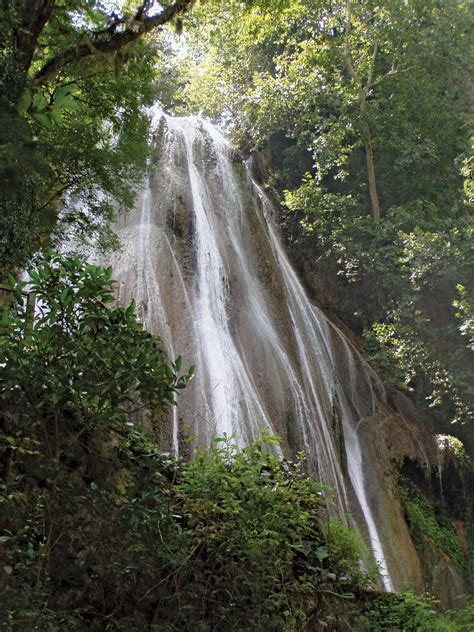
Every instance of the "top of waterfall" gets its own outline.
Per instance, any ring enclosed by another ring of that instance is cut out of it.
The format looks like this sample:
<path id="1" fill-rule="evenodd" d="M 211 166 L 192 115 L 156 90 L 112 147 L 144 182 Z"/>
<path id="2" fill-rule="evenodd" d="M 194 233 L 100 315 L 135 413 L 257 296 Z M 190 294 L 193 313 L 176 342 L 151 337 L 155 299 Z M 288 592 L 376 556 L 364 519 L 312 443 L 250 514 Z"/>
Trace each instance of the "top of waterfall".
<path id="1" fill-rule="evenodd" d="M 156 103 L 146 109 L 151 119 L 151 125 L 152 129 L 156 129 L 164 118 L 169 128 L 174 129 L 179 129 L 185 132 L 191 133 L 195 137 L 197 133 L 204 130 L 213 142 L 221 151 L 232 151 L 232 146 L 224 136 L 208 119 L 199 115 L 181 116 L 175 116 L 167 114 L 160 103 Z"/>

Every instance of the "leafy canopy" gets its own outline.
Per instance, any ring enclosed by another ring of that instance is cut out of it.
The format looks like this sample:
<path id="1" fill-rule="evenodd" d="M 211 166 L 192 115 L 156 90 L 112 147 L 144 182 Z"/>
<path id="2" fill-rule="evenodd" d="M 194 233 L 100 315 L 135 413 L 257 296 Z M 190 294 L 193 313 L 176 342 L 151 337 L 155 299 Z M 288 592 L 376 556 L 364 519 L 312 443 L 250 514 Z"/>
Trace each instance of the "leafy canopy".
<path id="1" fill-rule="evenodd" d="M 98 234 L 104 247 L 114 242 L 109 226 L 117 212 L 132 205 L 135 185 L 146 169 L 148 121 L 143 108 L 156 98 L 155 76 L 163 58 L 164 39 L 158 39 L 152 34 L 188 10 L 192 4 L 192 0 L 181 0 L 159 4 L 147 2 L 121 2 L 44 0 L 5 0 L 0 9 L 0 168 L 0 274 L 24 265 L 30 256 L 49 243 L 56 243 L 72 232 L 77 242 L 87 242 Z"/>

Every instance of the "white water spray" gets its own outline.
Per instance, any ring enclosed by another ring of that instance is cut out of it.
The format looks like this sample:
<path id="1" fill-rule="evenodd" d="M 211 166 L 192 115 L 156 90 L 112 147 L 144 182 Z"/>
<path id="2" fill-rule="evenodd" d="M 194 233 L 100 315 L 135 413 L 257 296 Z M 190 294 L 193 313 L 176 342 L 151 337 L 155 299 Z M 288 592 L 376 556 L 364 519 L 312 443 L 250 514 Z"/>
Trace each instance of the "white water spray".
<path id="1" fill-rule="evenodd" d="M 128 216 L 119 231 L 124 248 L 113 260 L 114 273 L 122 285 L 121 301 L 136 297 L 140 315 L 148 331 L 162 338 L 168 356 L 183 355 L 184 366 L 196 363 L 196 378 L 180 396 L 179 414 L 173 413 L 172 446 L 178 451 L 179 423 L 189 423 L 199 443 L 208 443 L 215 435 L 233 435 L 243 444 L 256 440 L 265 430 L 281 435 L 283 452 L 290 455 L 304 449 L 310 466 L 321 480 L 335 489 L 335 511 L 343 520 L 355 503 L 365 518 L 366 528 L 385 588 L 393 590 L 365 479 L 363 450 L 357 433 L 358 423 L 376 413 L 377 402 L 383 400 L 383 389 L 374 372 L 335 326 L 309 300 L 286 255 L 270 219 L 269 205 L 262 191 L 249 178 L 243 165 L 237 162 L 230 146 L 215 128 L 195 117 L 173 118 L 157 113 L 153 122 L 156 128 L 156 168 L 144 185 L 136 210 Z M 341 466 L 341 451 L 345 449 L 347 468 Z M 343 445 L 335 439 L 343 435 Z"/>

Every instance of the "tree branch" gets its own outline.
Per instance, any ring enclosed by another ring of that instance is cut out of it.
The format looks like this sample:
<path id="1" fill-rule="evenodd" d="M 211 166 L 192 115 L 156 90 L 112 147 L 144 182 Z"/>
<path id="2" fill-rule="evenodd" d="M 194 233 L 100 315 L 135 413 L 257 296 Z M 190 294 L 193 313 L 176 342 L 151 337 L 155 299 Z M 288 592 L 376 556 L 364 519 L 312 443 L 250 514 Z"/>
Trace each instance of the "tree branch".
<path id="1" fill-rule="evenodd" d="M 367 82 L 367 92 L 369 91 L 373 84 L 373 78 L 376 59 L 378 51 L 378 45 L 379 44 L 375 43 L 370 66 Z"/>
<path id="2" fill-rule="evenodd" d="M 389 71 L 383 75 L 381 76 L 371 83 L 371 88 L 379 84 L 385 80 L 386 79 L 392 76 L 403 73 L 408 72 L 415 69 L 415 68 L 416 67 L 413 66 L 404 68 L 396 67 L 398 68 L 393 68 Z"/>
<path id="3" fill-rule="evenodd" d="M 341 53 L 343 60 L 350 75 L 356 84 L 362 89 L 362 82 L 359 75 L 355 69 L 353 65 L 350 53 L 349 42 L 349 37 L 351 29 L 352 5 L 350 0 L 347 0 L 346 5 L 346 19 L 345 24 L 344 43 L 343 52 Z"/>
<path id="4" fill-rule="evenodd" d="M 118 25 L 122 24 L 122 20 L 115 20 L 110 26 L 101 33 L 91 33 L 82 37 L 73 46 L 50 59 L 36 74 L 33 81 L 36 86 L 40 86 L 53 77 L 66 65 L 77 62 L 86 57 L 98 54 L 107 54 L 117 51 L 146 33 L 158 28 L 171 20 L 176 16 L 189 10 L 195 0 L 178 0 L 164 9 L 161 13 L 148 17 L 145 12 L 149 4 L 145 2 L 131 19 L 123 22 L 128 27 L 117 32 Z M 108 36 L 105 40 L 102 36 L 105 32 Z"/>

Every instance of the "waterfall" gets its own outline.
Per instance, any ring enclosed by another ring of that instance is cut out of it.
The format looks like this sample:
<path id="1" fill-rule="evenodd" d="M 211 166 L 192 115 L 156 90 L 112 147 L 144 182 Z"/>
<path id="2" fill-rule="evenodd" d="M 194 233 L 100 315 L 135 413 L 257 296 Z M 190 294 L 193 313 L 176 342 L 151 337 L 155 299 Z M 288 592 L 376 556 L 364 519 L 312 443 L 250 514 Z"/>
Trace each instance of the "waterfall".
<path id="1" fill-rule="evenodd" d="M 201 445 L 222 434 L 233 435 L 242 445 L 252 441 L 266 431 L 280 435 L 282 453 L 290 456 L 303 449 L 313 474 L 334 489 L 334 511 L 344 521 L 348 513 L 359 512 L 386 590 L 393 589 L 376 520 L 372 508 L 374 502 L 367 490 L 363 448 L 357 434 L 361 423 L 369 423 L 385 393 L 375 373 L 335 325 L 308 298 L 287 257 L 274 227 L 270 204 L 221 134 L 209 123 L 195 117 L 172 118 L 157 111 L 154 117 L 154 144 L 153 169 L 144 182 L 134 211 L 123 218 L 118 230 L 123 249 L 113 256 L 114 273 L 120 284 L 120 300 L 136 299 L 140 317 L 148 331 L 162 338 L 168 356 L 182 355 L 184 366 L 196 363 L 196 377 L 183 392 L 172 419 L 171 445 L 176 452 L 179 448 L 179 435 L 187 431 Z"/>

